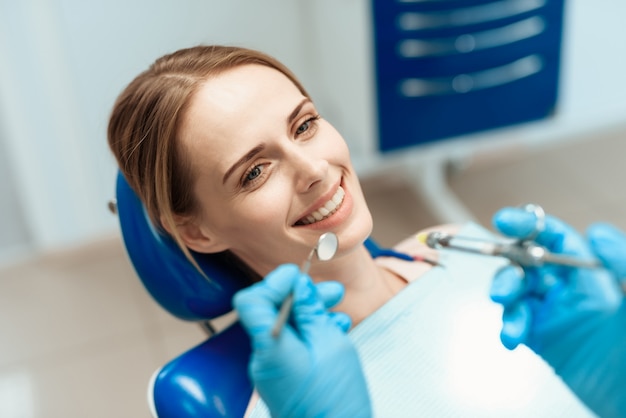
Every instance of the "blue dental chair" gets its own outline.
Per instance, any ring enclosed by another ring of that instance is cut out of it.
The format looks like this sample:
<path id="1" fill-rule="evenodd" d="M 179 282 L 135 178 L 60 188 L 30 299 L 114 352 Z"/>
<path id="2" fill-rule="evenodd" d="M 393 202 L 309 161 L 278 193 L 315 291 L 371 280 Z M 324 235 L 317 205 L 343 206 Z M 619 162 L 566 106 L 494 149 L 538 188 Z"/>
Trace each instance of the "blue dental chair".
<path id="1" fill-rule="evenodd" d="M 198 263 L 210 280 L 206 280 L 186 258 L 173 240 L 159 233 L 152 224 L 142 204 L 122 175 L 118 174 L 116 188 L 116 206 L 125 247 L 133 266 L 148 292 L 168 312 L 183 320 L 197 322 L 207 330 L 209 321 L 232 310 L 231 299 L 235 292 L 247 285 L 248 279 L 212 255 L 194 254 Z M 252 392 L 252 385 L 248 378 L 247 367 L 250 354 L 250 343 L 243 329 L 238 322 L 177 357 L 155 372 L 149 386 L 148 399 L 153 415 L 160 418 L 223 417 L 242 417 Z"/>
<path id="2" fill-rule="evenodd" d="M 144 286 L 150 294 L 165 310 L 182 320 L 197 322 L 212 335 L 211 320 L 232 311 L 231 301 L 234 294 L 250 283 L 244 275 L 213 255 L 203 254 L 193 254 L 200 267 L 211 280 L 205 279 L 187 259 L 172 239 L 158 232 L 152 224 L 143 205 L 126 181 L 122 174 L 118 174 L 116 188 L 116 208 L 125 247 L 131 262 Z M 172 360 L 154 373 L 148 387 L 148 402 L 154 418 L 243 417 L 253 389 L 247 371 L 251 349 L 248 337 L 241 325 L 237 322 Z M 364 243 L 372 256 L 391 255 L 391 250 L 380 248 L 371 238 Z"/>

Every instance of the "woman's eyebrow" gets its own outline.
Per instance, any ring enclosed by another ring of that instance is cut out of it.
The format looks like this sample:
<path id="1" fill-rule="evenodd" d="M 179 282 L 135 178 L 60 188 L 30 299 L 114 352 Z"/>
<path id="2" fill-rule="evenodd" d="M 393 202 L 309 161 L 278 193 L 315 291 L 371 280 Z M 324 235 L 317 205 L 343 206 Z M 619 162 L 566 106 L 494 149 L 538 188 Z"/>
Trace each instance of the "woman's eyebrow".
<path id="1" fill-rule="evenodd" d="M 225 174 L 223 178 L 223 184 L 225 184 L 228 179 L 237 168 L 254 158 L 258 153 L 262 152 L 265 148 L 265 144 L 261 144 L 256 146 L 247 153 L 230 167 Z M 308 103 L 312 103 L 311 98 L 305 97 L 294 109 L 291 113 L 287 119 L 287 122 L 290 123 L 297 117 L 303 107 Z"/>
<path id="2" fill-rule="evenodd" d="M 305 97 L 294 109 L 287 119 L 287 122 L 290 123 L 296 118 L 304 105 L 308 103 L 311 103 L 311 99 L 307 97 Z"/>
<path id="3" fill-rule="evenodd" d="M 225 184 L 228 179 L 237 168 L 251 160 L 259 153 L 265 149 L 265 144 L 259 144 L 252 149 L 248 152 L 230 167 L 225 174 L 223 178 L 223 184 Z"/>

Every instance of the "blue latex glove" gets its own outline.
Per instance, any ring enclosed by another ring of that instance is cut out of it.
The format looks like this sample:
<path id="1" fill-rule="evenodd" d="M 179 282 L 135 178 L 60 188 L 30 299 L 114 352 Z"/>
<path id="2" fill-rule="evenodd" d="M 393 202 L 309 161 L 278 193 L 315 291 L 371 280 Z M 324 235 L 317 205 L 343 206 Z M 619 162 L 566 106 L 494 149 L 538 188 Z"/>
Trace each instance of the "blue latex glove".
<path id="1" fill-rule="evenodd" d="M 587 237 L 594 252 L 608 270 L 620 281 L 626 280 L 626 234 L 609 224 L 605 223 L 597 223 L 590 226 L 587 231 Z M 619 284 L 624 286 L 623 282 Z"/>
<path id="2" fill-rule="evenodd" d="M 589 259 L 595 256 L 608 263 L 608 269 L 578 269 L 560 266 L 548 266 L 522 269 L 516 266 L 506 267 L 497 273 L 492 284 L 491 298 L 504 306 L 501 340 L 505 346 L 512 349 L 522 342 L 547 361 L 561 378 L 586 405 L 601 416 L 626 416 L 626 330 L 626 311 L 622 293 L 611 270 L 619 268 L 620 277 L 626 270 L 626 239 L 605 225 L 596 225 L 588 230 L 589 242 L 568 225 L 556 218 L 547 215 L 545 229 L 534 240 L 554 253 L 572 255 Z M 493 224 L 503 235 L 519 238 L 527 236 L 535 227 L 535 215 L 519 208 L 504 208 L 494 216 Z"/>
<path id="3" fill-rule="evenodd" d="M 279 267 L 260 282 L 235 294 L 234 304 L 243 325 L 251 337 L 253 350 L 249 370 L 251 378 L 273 417 L 371 417 L 372 411 L 366 384 L 357 353 L 346 333 L 352 323 L 346 314 L 328 312 L 326 308 L 339 302 L 343 295 L 343 287 L 337 282 L 325 282 L 314 285 L 308 276 L 301 274 L 297 266 L 288 264 Z M 276 321 L 281 302 L 292 292 L 295 298 L 290 321 L 283 329 L 278 338 L 272 337 L 271 331 Z"/>

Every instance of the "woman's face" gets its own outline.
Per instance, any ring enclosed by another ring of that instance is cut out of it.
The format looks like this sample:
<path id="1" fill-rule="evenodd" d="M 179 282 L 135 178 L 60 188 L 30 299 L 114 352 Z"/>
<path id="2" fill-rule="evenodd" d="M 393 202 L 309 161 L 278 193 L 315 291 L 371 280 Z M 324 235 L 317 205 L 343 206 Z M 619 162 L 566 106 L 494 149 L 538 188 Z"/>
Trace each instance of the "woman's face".
<path id="1" fill-rule="evenodd" d="M 328 122 L 320 118 L 313 103 L 281 72 L 261 65 L 243 65 L 210 78 L 199 89 L 191 102 L 182 124 L 181 137 L 184 149 L 188 153 L 195 182 L 193 191 L 200 208 L 197 214 L 180 228 L 183 239 L 192 249 L 202 252 L 215 252 L 229 249 L 260 274 L 264 275 L 282 263 L 302 263 L 321 234 L 330 231 L 338 235 L 340 246 L 336 258 L 347 254 L 359 246 L 371 232 L 372 220 L 351 162 L 347 145 L 341 136 Z"/>

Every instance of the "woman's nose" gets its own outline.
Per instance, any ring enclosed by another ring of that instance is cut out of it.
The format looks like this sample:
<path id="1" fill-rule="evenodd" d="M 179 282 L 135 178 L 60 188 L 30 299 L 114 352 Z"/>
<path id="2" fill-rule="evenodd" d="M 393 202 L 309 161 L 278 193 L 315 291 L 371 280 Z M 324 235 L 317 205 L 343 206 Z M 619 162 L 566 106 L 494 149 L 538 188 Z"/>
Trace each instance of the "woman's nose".
<path id="1" fill-rule="evenodd" d="M 295 155 L 293 168 L 296 181 L 296 187 L 298 192 L 303 193 L 308 191 L 314 187 L 318 183 L 324 180 L 328 173 L 329 164 L 326 159 L 317 157 L 302 150 Z"/>

